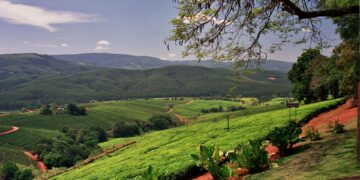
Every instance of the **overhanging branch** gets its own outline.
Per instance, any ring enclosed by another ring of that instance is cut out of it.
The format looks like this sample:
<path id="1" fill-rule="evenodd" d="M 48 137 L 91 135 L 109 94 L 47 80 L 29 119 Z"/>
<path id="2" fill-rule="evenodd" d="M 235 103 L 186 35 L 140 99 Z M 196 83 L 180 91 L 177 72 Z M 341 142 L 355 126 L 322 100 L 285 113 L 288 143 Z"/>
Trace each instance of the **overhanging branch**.
<path id="1" fill-rule="evenodd" d="M 279 2 L 281 2 L 283 7 L 285 11 L 289 12 L 291 14 L 295 15 L 299 17 L 299 19 L 309 19 L 317 17 L 337 17 L 346 15 L 351 14 L 359 14 L 359 6 L 352 6 L 335 9 L 326 10 L 310 11 L 304 11 L 300 9 L 297 5 L 293 3 L 289 0 L 279 0 Z"/>

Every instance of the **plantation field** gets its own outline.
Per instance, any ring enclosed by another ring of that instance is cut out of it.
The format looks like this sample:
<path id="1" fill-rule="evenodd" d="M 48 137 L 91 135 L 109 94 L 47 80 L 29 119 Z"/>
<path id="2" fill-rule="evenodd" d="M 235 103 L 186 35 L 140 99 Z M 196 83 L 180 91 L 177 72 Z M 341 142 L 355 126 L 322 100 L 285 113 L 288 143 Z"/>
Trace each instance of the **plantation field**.
<path id="1" fill-rule="evenodd" d="M 44 115 L 40 115 L 37 113 L 22 113 L 0 118 L 1 125 L 24 127 L 42 129 L 47 129 L 58 130 L 65 126 L 81 128 L 82 127 L 87 127 L 98 126 L 106 129 L 110 128 L 113 122 L 124 121 L 129 121 L 140 120 L 145 121 L 155 114 L 160 114 L 165 113 L 168 109 L 167 105 L 171 103 L 172 104 L 184 103 L 186 101 L 181 101 L 179 100 L 175 101 L 156 99 L 150 100 L 143 100 L 121 101 L 113 101 L 85 104 L 87 108 L 88 114 L 87 116 L 74 116 L 66 114 L 61 114 L 49 116 Z"/>
<path id="2" fill-rule="evenodd" d="M 265 107 L 260 106 L 258 110 L 247 111 L 247 113 L 239 112 L 207 114 L 200 118 L 199 124 L 195 122 L 191 125 L 166 130 L 149 133 L 142 136 L 127 138 L 118 138 L 101 144 L 102 147 L 108 147 L 128 141 L 136 140 L 136 144 L 127 147 L 90 164 L 55 177 L 53 179 L 126 179 L 133 178 L 144 172 L 146 168 L 150 165 L 157 169 L 162 176 L 170 177 L 180 175 L 184 173 L 190 168 L 194 166 L 195 162 L 191 160 L 190 154 L 197 153 L 197 148 L 199 144 L 218 144 L 222 150 L 226 150 L 234 148 L 239 143 L 244 142 L 249 139 L 262 138 L 271 130 L 277 126 L 283 126 L 288 120 L 288 110 L 283 108 L 285 106 Z M 331 106 L 339 102 L 339 99 L 301 106 L 298 110 L 298 120 L 299 120 L 325 107 Z M 231 128 L 229 131 L 225 128 L 227 123 L 225 116 L 231 114 Z M 174 108 L 175 112 L 180 105 Z M 265 108 L 273 108 L 266 111 Z"/>
<path id="3" fill-rule="evenodd" d="M 227 107 L 232 106 L 248 106 L 247 104 L 243 104 L 239 102 L 230 101 L 216 100 L 195 100 L 191 101 L 188 101 L 188 103 L 182 104 L 175 106 L 174 111 L 177 113 L 181 114 L 183 117 L 188 118 L 193 118 L 197 116 L 202 114 L 201 110 L 206 109 L 213 108 L 217 108 L 220 106 L 222 106 L 225 111 Z"/>

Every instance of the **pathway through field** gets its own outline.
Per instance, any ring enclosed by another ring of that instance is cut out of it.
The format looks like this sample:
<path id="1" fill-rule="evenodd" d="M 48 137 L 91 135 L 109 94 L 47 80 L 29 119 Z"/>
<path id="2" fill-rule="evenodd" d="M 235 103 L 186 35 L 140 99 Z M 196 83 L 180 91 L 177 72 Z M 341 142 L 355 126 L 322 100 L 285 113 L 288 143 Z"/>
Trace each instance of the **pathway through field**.
<path id="1" fill-rule="evenodd" d="M 46 172 L 47 171 L 47 167 L 46 167 L 45 163 L 40 160 L 39 161 L 38 155 L 35 155 L 28 151 L 23 151 L 23 153 L 31 159 L 36 162 L 37 166 L 42 172 Z"/>
<path id="2" fill-rule="evenodd" d="M 19 130 L 19 127 L 13 126 L 11 129 L 3 132 L 0 132 L 0 137 L 1 135 L 5 135 L 11 133 L 12 133 Z"/>
<path id="3" fill-rule="evenodd" d="M 343 124 L 347 124 L 348 123 L 352 120 L 357 117 L 357 107 L 351 107 L 352 99 L 349 99 L 346 103 L 330 111 L 325 112 L 310 120 L 306 125 L 302 127 L 303 134 L 299 136 L 303 137 L 306 130 L 308 126 L 311 126 L 318 130 L 323 132 L 328 130 L 328 124 L 337 120 L 339 120 L 339 123 Z M 265 148 L 269 155 L 269 160 L 274 160 L 280 157 L 278 155 L 277 153 L 278 151 L 277 147 L 273 146 L 271 144 Z M 195 178 L 193 179 L 197 180 L 213 180 L 213 178 L 209 172 L 205 174 Z M 242 177 L 239 178 L 242 179 Z"/>
<path id="4" fill-rule="evenodd" d="M 32 153 L 27 151 L 23 151 L 24 154 L 34 161 L 35 161 L 38 167 L 41 171 L 45 172 L 47 171 L 47 167 L 46 166 L 43 162 L 38 159 L 37 155 L 33 155 Z M 8 130 L 9 131 L 0 132 L 0 136 L 12 133 L 17 131 L 21 128 L 14 126 L 13 125 L 12 129 Z"/>

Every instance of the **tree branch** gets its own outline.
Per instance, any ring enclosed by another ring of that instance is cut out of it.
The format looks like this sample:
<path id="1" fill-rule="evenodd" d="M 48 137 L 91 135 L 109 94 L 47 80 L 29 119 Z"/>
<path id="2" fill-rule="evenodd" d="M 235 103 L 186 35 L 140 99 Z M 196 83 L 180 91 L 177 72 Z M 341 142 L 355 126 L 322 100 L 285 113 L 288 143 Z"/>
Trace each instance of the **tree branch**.
<path id="1" fill-rule="evenodd" d="M 352 6 L 335 9 L 326 10 L 312 11 L 304 11 L 300 9 L 297 5 L 293 3 L 289 0 L 279 0 L 279 2 L 281 2 L 283 7 L 285 11 L 289 12 L 291 14 L 298 16 L 300 20 L 303 19 L 310 19 L 312 18 L 324 16 L 329 17 L 334 17 L 343 16 L 349 14 L 359 14 L 359 6 Z"/>

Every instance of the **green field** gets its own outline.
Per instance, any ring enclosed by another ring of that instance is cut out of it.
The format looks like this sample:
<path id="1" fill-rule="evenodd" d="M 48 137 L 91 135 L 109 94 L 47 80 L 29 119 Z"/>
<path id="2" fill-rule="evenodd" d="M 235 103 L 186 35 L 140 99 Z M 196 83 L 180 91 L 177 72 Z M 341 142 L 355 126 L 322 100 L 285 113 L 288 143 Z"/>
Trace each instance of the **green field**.
<path id="1" fill-rule="evenodd" d="M 17 131 L 0 137 L 1 150 L 2 156 L 1 161 L 5 161 L 9 160 L 21 164 L 29 165 L 28 159 L 22 154 L 21 150 L 33 150 L 36 143 L 41 139 L 54 137 L 62 134 L 59 130 L 63 127 L 83 128 L 90 127 L 101 127 L 108 130 L 113 122 L 124 121 L 133 121 L 135 120 L 146 121 L 152 116 L 156 114 L 164 114 L 168 109 L 168 104 L 179 104 L 187 102 L 189 100 L 177 100 L 175 101 L 159 99 L 141 100 L 123 101 L 113 101 L 85 104 L 88 110 L 88 116 L 73 116 L 66 114 L 53 115 L 51 116 L 39 115 L 38 112 L 30 113 L 14 113 L 5 117 L 0 117 L 0 132 L 8 130 L 13 126 L 21 128 Z"/>
<path id="2" fill-rule="evenodd" d="M 187 169 L 195 165 L 191 159 L 190 154 L 195 153 L 199 144 L 217 144 L 224 150 L 230 149 L 239 143 L 251 139 L 264 137 L 267 133 L 275 127 L 284 125 L 288 120 L 288 110 L 277 107 L 270 111 L 264 112 L 258 111 L 254 109 L 245 114 L 238 112 L 231 113 L 231 127 L 230 131 L 225 130 L 226 120 L 223 113 L 206 114 L 206 118 L 198 117 L 202 120 L 191 125 L 160 131 L 149 133 L 142 136 L 129 138 L 118 138 L 101 144 L 102 147 L 107 147 L 122 143 L 126 141 L 135 140 L 137 143 L 123 149 L 83 167 L 74 170 L 55 177 L 55 179 L 124 179 L 133 178 L 141 174 L 150 164 L 154 167 L 164 176 L 178 175 L 182 173 L 186 173 Z M 303 106 L 298 109 L 298 118 L 299 120 L 320 109 L 335 104 L 341 100 L 331 100 L 327 101 Z M 259 106 L 263 110 L 267 107 Z M 177 107 L 175 106 L 175 112 Z"/>

